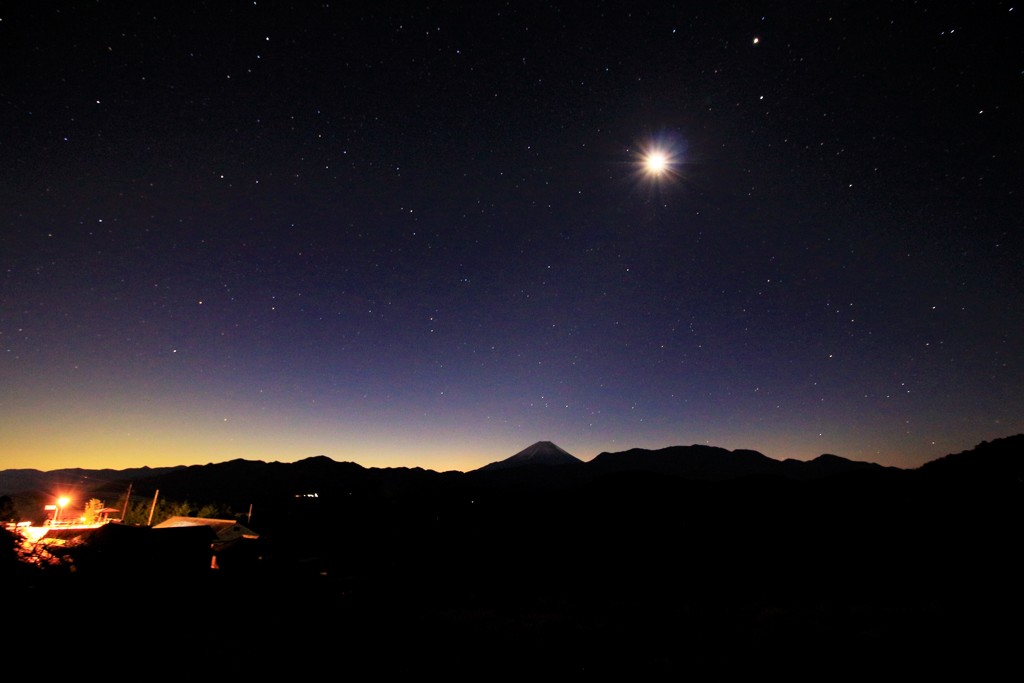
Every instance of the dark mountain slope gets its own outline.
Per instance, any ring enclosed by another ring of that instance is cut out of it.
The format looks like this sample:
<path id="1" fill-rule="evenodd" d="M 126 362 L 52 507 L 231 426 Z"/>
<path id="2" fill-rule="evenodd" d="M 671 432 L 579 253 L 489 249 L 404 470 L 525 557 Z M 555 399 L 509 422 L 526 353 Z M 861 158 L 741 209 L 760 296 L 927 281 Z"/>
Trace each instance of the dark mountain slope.
<path id="1" fill-rule="evenodd" d="M 971 450 L 947 455 L 927 463 L 917 469 L 922 479 L 932 482 L 962 483 L 968 481 L 1013 486 L 1024 485 L 1024 434 L 1018 434 L 1013 436 L 982 442 Z"/>
<path id="2" fill-rule="evenodd" d="M 550 441 L 538 441 L 525 449 L 504 460 L 491 463 L 475 471 L 488 471 L 508 469 L 525 466 L 556 466 L 580 464 L 584 462 L 562 449 Z"/>
<path id="3" fill-rule="evenodd" d="M 604 474 L 630 470 L 646 471 L 694 479 L 717 481 L 757 475 L 773 475 L 799 479 L 819 478 L 849 472 L 870 469 L 884 469 L 876 464 L 851 461 L 834 455 L 824 455 L 808 462 L 794 460 L 778 461 L 752 450 L 741 449 L 730 451 L 722 448 L 702 445 L 687 446 L 675 446 L 655 450 L 635 449 L 614 453 L 602 452 L 587 465 L 590 470 Z"/>

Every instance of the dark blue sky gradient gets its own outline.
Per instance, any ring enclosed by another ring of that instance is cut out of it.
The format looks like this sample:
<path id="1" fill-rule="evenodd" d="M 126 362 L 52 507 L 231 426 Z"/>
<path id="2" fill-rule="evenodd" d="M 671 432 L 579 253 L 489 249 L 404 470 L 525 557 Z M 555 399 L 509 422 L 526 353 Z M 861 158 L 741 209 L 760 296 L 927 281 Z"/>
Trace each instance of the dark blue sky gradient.
<path id="1" fill-rule="evenodd" d="M 585 461 L 606 450 L 702 443 L 803 459 L 825 453 L 907 467 L 1024 430 L 1024 277 L 1021 230 L 1024 75 L 1020 9 L 1008 3 L 703 3 L 649 8 L 632 4 L 383 3 L 371 10 L 324 3 L 101 3 L 22 3 L 0 11 L 3 182 L 0 194 L 0 468 L 163 466 L 245 459 L 289 461 L 320 454 L 368 465 L 470 470 L 549 439 Z M 672 154 L 671 172 L 657 179 L 643 173 L 642 154 L 655 148 Z"/>

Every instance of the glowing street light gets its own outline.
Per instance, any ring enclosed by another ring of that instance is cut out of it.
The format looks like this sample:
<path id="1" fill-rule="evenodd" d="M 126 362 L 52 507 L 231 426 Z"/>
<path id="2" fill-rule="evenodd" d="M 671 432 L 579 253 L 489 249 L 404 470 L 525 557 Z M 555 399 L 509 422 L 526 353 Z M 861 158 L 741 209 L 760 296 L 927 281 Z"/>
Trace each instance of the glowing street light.
<path id="1" fill-rule="evenodd" d="M 61 510 L 69 504 L 70 500 L 67 496 L 62 496 L 57 499 L 57 502 L 55 508 L 53 521 L 52 525 L 56 526 L 60 516 Z"/>

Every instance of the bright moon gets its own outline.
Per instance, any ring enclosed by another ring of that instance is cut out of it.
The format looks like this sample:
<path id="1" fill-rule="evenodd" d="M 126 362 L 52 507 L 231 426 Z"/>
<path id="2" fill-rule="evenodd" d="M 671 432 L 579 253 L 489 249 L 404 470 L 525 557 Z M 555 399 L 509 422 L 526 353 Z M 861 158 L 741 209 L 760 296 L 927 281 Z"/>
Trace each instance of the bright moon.
<path id="1" fill-rule="evenodd" d="M 668 165 L 668 161 L 665 155 L 659 152 L 654 152 L 646 156 L 645 162 L 647 171 L 652 174 L 660 174 L 666 171 Z"/>
<path id="2" fill-rule="evenodd" d="M 680 170 L 683 164 L 683 144 L 672 135 L 663 135 L 638 144 L 631 161 L 632 171 L 635 175 L 637 182 L 656 188 L 681 179 Z"/>

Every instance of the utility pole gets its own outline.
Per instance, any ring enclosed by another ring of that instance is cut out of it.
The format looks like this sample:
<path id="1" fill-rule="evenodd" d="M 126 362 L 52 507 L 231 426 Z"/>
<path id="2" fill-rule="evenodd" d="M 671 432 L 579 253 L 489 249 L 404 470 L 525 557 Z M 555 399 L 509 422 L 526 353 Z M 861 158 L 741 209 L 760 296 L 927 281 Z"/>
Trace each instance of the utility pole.
<path id="1" fill-rule="evenodd" d="M 126 522 L 125 521 L 127 517 L 127 512 L 131 493 L 132 487 L 132 482 L 130 482 L 126 496 L 126 500 L 124 506 L 122 514 L 122 522 Z"/>
<path id="2" fill-rule="evenodd" d="M 148 519 L 147 526 L 151 526 L 151 523 L 158 497 L 159 493 L 159 489 L 157 489 L 155 493 Z"/>

